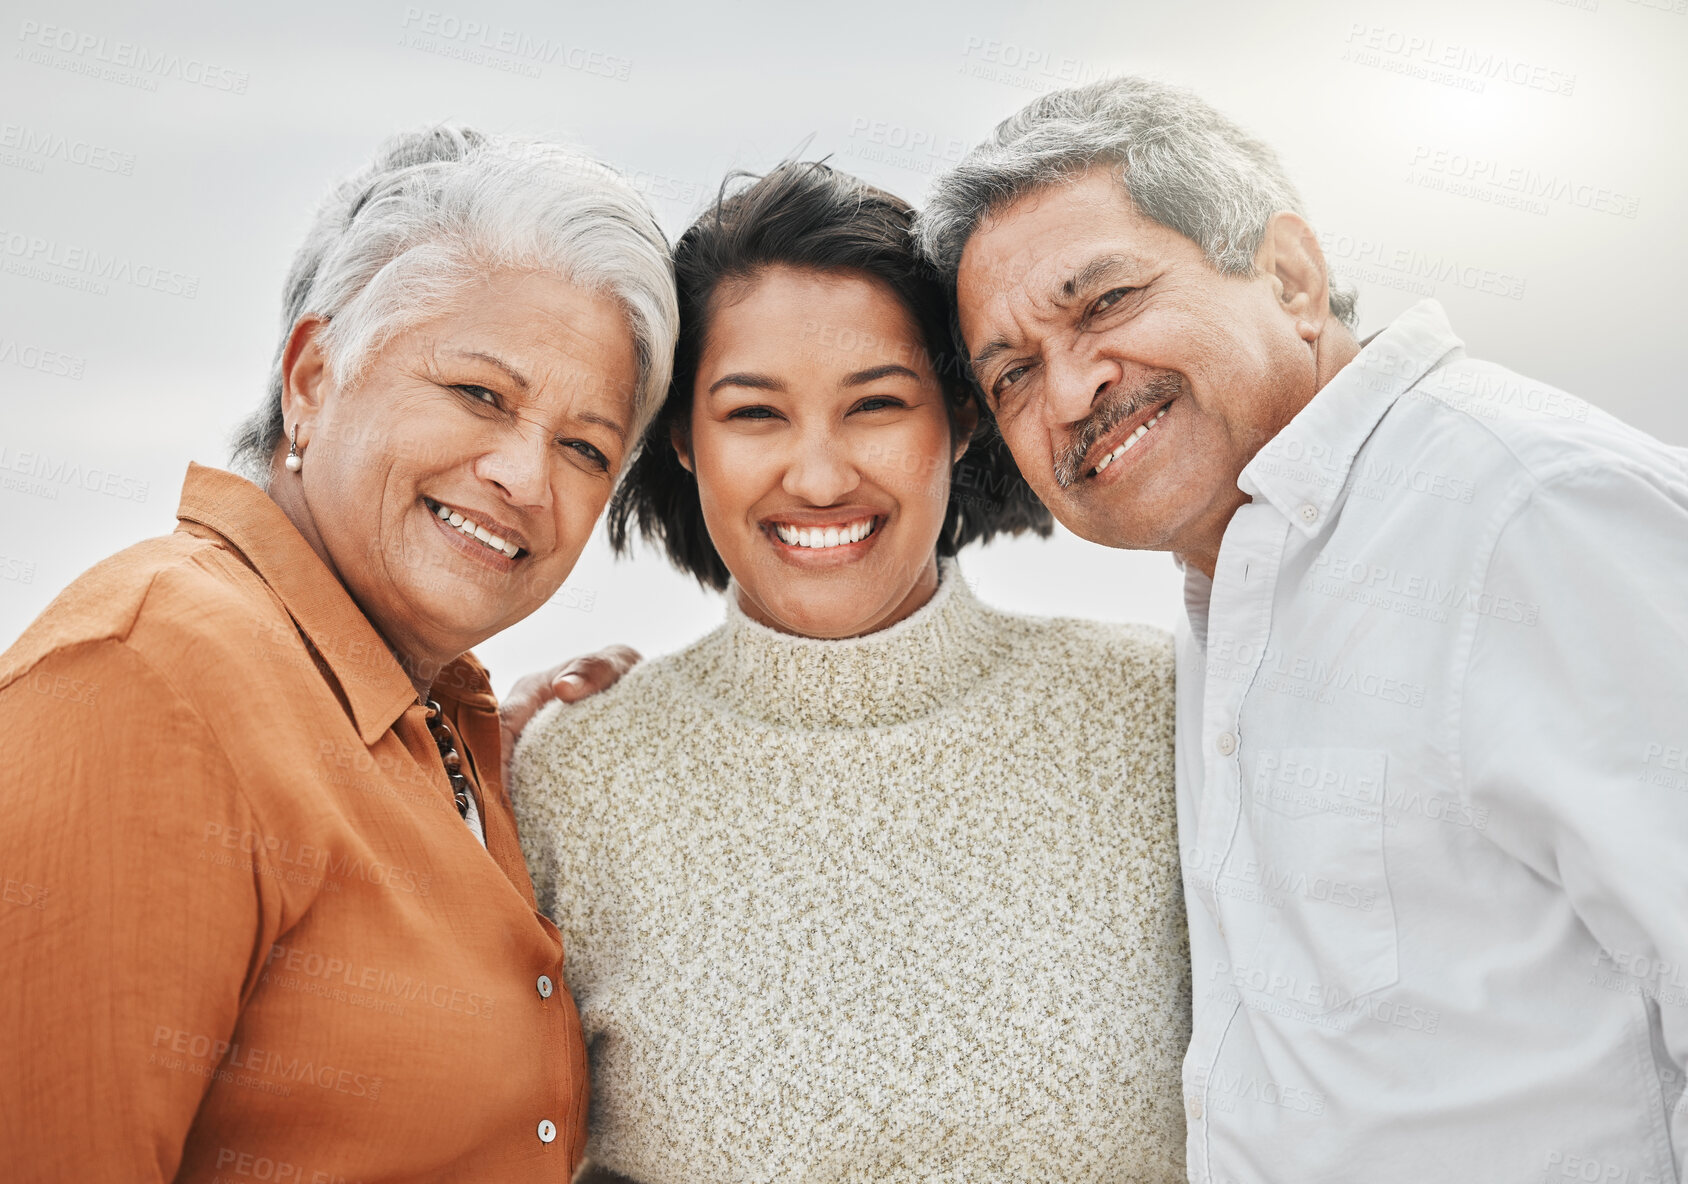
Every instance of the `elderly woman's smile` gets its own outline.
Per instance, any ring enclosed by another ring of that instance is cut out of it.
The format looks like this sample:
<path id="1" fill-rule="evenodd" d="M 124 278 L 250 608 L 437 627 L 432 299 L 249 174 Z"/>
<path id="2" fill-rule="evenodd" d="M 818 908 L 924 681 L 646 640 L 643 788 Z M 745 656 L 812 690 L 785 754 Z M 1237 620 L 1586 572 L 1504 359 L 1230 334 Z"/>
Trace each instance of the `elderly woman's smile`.
<path id="1" fill-rule="evenodd" d="M 505 272 L 459 290 L 436 316 L 394 336 L 366 364 L 342 378 L 322 356 L 314 333 L 301 345 L 288 419 L 300 421 L 301 493 L 315 528 L 313 543 L 387 640 L 403 653 L 440 661 L 519 621 L 555 593 L 585 545 L 627 453 L 639 370 L 623 311 L 615 301 L 549 274 Z"/>
<path id="2" fill-rule="evenodd" d="M 529 553 L 520 533 L 499 523 L 489 514 L 483 514 L 477 510 L 468 511 L 436 501 L 424 495 L 423 502 L 441 521 L 463 538 L 478 543 L 480 547 L 466 546 L 461 549 L 481 561 L 491 563 L 497 570 L 510 570 L 516 560 L 526 557 Z M 503 556 L 510 562 L 501 565 L 492 557 L 485 554 L 486 549 Z M 492 523 L 496 530 L 488 530 L 487 522 Z"/>

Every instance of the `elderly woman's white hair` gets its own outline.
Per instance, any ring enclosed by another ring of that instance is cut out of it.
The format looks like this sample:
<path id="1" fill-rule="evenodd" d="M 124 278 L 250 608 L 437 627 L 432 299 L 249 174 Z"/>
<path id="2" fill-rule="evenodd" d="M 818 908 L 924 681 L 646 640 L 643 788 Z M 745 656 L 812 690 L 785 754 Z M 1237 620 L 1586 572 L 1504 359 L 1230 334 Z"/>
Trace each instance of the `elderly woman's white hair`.
<path id="1" fill-rule="evenodd" d="M 1197 243 L 1214 269 L 1234 275 L 1252 275 L 1254 255 L 1272 215 L 1282 210 L 1304 214 L 1303 202 L 1271 149 L 1187 90 L 1139 77 L 1120 77 L 1044 94 L 998 125 L 993 134 L 938 180 L 914 230 L 922 252 L 953 288 L 965 244 L 983 220 L 1025 195 L 1101 165 L 1113 168 L 1138 212 Z M 1332 279 L 1329 303 L 1333 315 L 1352 328 L 1356 319 L 1356 292 Z"/>
<path id="2" fill-rule="evenodd" d="M 446 310 L 458 289 L 496 270 L 545 271 L 621 304 L 634 342 L 639 371 L 630 437 L 637 439 L 668 392 L 678 315 L 669 245 L 648 206 L 635 190 L 608 168 L 557 144 L 487 135 L 462 126 L 443 125 L 395 137 L 383 145 L 370 166 L 339 184 L 323 204 L 293 261 L 284 290 L 282 333 L 263 405 L 239 428 L 232 453 L 235 466 L 267 484 L 272 456 L 285 435 L 282 413 L 282 352 L 296 322 L 313 313 L 328 320 L 322 339 L 330 365 L 343 383 L 353 383 L 372 356 L 395 335 Z"/>

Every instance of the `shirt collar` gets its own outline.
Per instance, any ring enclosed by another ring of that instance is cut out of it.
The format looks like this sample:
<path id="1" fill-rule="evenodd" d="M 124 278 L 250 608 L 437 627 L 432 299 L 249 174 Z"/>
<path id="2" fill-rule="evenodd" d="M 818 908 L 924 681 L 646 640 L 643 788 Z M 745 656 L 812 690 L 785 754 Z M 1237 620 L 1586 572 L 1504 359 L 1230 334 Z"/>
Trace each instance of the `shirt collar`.
<path id="1" fill-rule="evenodd" d="M 1200 647 L 1205 650 L 1207 639 L 1209 610 L 1213 586 L 1210 578 L 1198 568 L 1187 563 L 1181 555 L 1174 555 L 1175 564 L 1184 578 L 1183 593 L 1186 621 L 1192 636 Z"/>
<path id="2" fill-rule="evenodd" d="M 1319 532 L 1346 488 L 1352 463 L 1362 445 L 1394 402 L 1428 373 L 1458 355 L 1464 343 L 1454 335 L 1439 302 L 1426 299 L 1413 306 L 1372 339 L 1244 468 L 1237 483 L 1242 493 L 1265 498 L 1307 537 Z"/>
<path id="3" fill-rule="evenodd" d="M 414 686 L 371 623 L 283 511 L 262 489 L 233 473 L 190 463 L 177 512 L 178 520 L 208 528 L 239 553 L 272 590 L 338 682 L 362 741 L 372 745 L 418 699 Z M 442 671 L 442 683 L 485 683 L 484 671 L 470 657 L 471 669 L 453 670 L 463 659 Z"/>

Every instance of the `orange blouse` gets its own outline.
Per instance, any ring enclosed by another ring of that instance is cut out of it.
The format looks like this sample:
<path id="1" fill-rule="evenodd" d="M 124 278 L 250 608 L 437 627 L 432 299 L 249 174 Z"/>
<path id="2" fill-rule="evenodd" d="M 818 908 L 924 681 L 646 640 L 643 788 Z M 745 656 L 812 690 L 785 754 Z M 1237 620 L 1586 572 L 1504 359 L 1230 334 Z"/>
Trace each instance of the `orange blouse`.
<path id="1" fill-rule="evenodd" d="M 497 708 L 484 669 L 469 655 L 446 667 L 434 685 L 479 793 L 485 848 L 460 817 L 415 689 L 370 623 L 272 499 L 241 477 L 194 465 L 186 476 L 176 533 L 141 543 L 92 568 L 61 594 L 0 659 L 0 1134 L 7 1181 L 140 1180 L 312 1182 L 568 1180 L 583 1151 L 588 1074 L 577 1014 L 563 983 L 561 937 L 536 907 L 500 774 Z"/>

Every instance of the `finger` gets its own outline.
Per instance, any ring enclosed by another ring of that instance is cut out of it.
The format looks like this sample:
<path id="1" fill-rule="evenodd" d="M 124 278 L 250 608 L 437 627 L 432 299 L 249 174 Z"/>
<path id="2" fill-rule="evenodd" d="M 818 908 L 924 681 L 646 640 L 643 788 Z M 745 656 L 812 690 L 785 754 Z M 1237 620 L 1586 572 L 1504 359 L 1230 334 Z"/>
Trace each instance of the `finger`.
<path id="1" fill-rule="evenodd" d="M 552 696 L 551 683 L 556 671 L 549 671 L 542 674 L 535 673 L 522 676 L 515 683 L 501 704 L 501 711 L 507 714 L 513 710 L 532 712 Z"/>
<path id="2" fill-rule="evenodd" d="M 605 656 L 595 654 L 572 660 L 558 668 L 553 675 L 551 686 L 553 694 L 567 702 L 574 702 L 613 686 L 623 673 L 622 668 Z"/>
<path id="3" fill-rule="evenodd" d="M 607 689 L 615 683 L 640 660 L 640 655 L 628 646 L 612 646 L 592 654 L 577 658 L 558 667 L 553 675 L 552 688 L 557 696 L 567 702 L 574 702 Z"/>
<path id="4" fill-rule="evenodd" d="M 612 645 L 599 652 L 599 656 L 603 657 L 617 667 L 620 673 L 624 674 L 643 659 L 641 655 L 635 648 L 624 645 Z"/>

